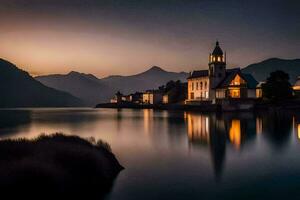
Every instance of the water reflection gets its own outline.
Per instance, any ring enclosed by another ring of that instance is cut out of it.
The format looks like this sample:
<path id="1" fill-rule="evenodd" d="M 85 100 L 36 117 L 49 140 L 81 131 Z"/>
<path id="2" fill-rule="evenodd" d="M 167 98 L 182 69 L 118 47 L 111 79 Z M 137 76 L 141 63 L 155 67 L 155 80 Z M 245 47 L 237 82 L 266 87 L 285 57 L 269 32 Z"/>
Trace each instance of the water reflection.
<path id="1" fill-rule="evenodd" d="M 93 136 L 97 139 L 102 139 L 110 143 L 114 152 L 126 168 L 121 174 L 125 178 L 117 180 L 116 193 L 121 191 L 119 196 L 114 194 L 114 199 L 123 199 L 127 191 L 128 199 L 138 191 L 137 186 L 150 185 L 149 193 L 164 193 L 165 184 L 174 191 L 188 190 L 190 194 L 199 191 L 198 198 L 206 191 L 212 191 L 214 186 L 230 182 L 233 186 L 238 181 L 251 179 L 253 174 L 265 178 L 265 174 L 284 174 L 283 166 L 289 163 L 289 169 L 300 178 L 300 159 L 299 152 L 300 128 L 300 114 L 284 112 L 280 113 L 225 113 L 221 114 L 192 112 L 144 110 L 133 110 L 125 109 L 121 110 L 107 109 L 94 110 L 90 109 L 63 110 L 51 109 L 35 109 L 33 110 L 20 110 L 0 111 L 0 132 L 2 137 L 34 137 L 43 132 L 49 133 L 61 131 L 67 134 L 73 134 L 85 137 Z M 150 190 L 155 187 L 158 191 Z M 146 188 L 138 188 L 142 191 Z M 204 190 L 199 190 L 198 186 Z"/>

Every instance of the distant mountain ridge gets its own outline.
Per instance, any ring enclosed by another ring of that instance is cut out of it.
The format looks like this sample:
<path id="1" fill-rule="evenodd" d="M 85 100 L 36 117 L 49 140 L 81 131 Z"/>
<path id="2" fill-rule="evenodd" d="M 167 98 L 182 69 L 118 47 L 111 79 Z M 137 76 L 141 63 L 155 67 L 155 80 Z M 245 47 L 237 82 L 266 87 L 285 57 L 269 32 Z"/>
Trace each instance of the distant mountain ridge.
<path id="1" fill-rule="evenodd" d="M 189 74 L 184 72 L 168 72 L 157 66 L 154 66 L 144 72 L 129 76 L 114 75 L 103 78 L 100 79 L 91 74 L 85 74 L 73 71 L 65 75 L 49 75 L 36 77 L 36 80 L 50 87 L 67 92 L 75 96 L 84 100 L 89 105 L 93 106 L 98 103 L 107 102 L 118 90 L 125 94 L 129 94 L 138 91 L 144 91 L 148 89 L 153 89 L 165 84 L 171 80 L 180 80 L 185 83 Z M 271 72 L 278 70 L 282 70 L 290 74 L 290 82 L 293 84 L 300 73 L 300 59 L 286 60 L 288 59 L 271 58 L 258 63 L 252 64 L 242 69 L 243 73 L 248 73 L 253 75 L 257 81 L 265 81 Z"/>
<path id="2" fill-rule="evenodd" d="M 128 94 L 128 93 L 132 93 L 138 91 L 144 91 L 144 90 L 157 88 L 162 85 L 166 84 L 168 81 L 173 80 L 175 81 L 178 80 L 185 82 L 187 81 L 188 73 L 182 72 L 176 73 L 178 72 L 170 72 L 166 71 L 159 67 L 155 66 L 152 67 L 146 71 L 135 75 L 127 76 L 111 76 L 101 79 L 101 81 L 122 92 Z"/>
<path id="3" fill-rule="evenodd" d="M 118 90 L 125 94 L 133 93 L 137 91 L 144 91 L 144 90 L 156 88 L 167 83 L 168 81 L 173 80 L 180 80 L 185 82 L 187 77 L 188 77 L 188 73 L 183 72 L 179 73 L 166 71 L 159 67 L 153 66 L 148 70 L 144 72 L 134 75 L 128 76 L 124 76 L 116 75 L 110 76 L 100 79 L 90 74 L 85 74 L 77 72 L 70 72 L 69 74 L 61 75 L 55 75 L 39 76 L 34 78 L 42 83 L 50 87 L 64 91 L 65 91 L 77 97 L 83 99 L 87 103 L 92 106 L 96 105 L 98 103 L 103 102 L 107 102 Z"/>
<path id="4" fill-rule="evenodd" d="M 282 70 L 289 74 L 290 76 L 290 82 L 293 84 L 296 80 L 299 75 L 300 77 L 300 59 L 285 59 L 275 58 L 271 58 L 261 62 L 249 65 L 243 69 L 243 72 L 252 74 L 257 81 L 264 81 L 269 76 L 271 72 L 278 70 Z"/>
<path id="5" fill-rule="evenodd" d="M 109 86 L 102 82 L 96 77 L 90 74 L 86 74 L 73 71 L 69 73 L 64 75 L 59 74 L 44 76 L 35 77 L 35 79 L 48 86 L 52 88 L 58 89 L 69 93 L 83 100 L 86 104 L 91 105 L 95 105 L 102 101 L 107 101 L 113 96 L 115 91 Z"/>
<path id="6" fill-rule="evenodd" d="M 83 102 L 79 99 L 65 92 L 59 91 L 55 89 L 47 87 L 30 76 L 28 72 L 23 71 L 13 64 L 3 59 L 0 59 L 0 91 L 1 95 L 0 102 L 0 107 L 3 108 L 11 107 L 9 108 L 20 107 L 59 107 L 82 106 Z"/>

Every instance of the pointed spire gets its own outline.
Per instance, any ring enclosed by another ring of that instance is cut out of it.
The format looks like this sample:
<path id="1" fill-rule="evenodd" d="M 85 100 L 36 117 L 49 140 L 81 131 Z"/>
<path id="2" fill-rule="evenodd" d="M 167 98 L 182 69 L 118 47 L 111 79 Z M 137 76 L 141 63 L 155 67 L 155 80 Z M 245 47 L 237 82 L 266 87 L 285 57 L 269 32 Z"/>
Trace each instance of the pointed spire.
<path id="1" fill-rule="evenodd" d="M 219 45 L 219 41 L 217 39 L 216 44 L 216 45 L 212 53 L 212 55 L 215 55 L 213 56 L 218 55 L 223 55 L 223 52 Z"/>

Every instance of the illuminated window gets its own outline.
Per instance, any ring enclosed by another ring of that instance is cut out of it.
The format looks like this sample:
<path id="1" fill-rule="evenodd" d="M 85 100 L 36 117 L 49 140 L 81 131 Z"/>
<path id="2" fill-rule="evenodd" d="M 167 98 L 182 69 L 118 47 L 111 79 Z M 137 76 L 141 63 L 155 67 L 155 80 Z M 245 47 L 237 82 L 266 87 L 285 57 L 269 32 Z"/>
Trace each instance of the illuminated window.
<path id="1" fill-rule="evenodd" d="M 217 58 L 219 63 L 220 61 L 221 63 L 221 57 L 219 55 Z"/>
<path id="2" fill-rule="evenodd" d="M 229 89 L 229 96 L 232 98 L 240 98 L 240 89 Z"/>
<path id="3" fill-rule="evenodd" d="M 238 75 L 236 75 L 234 79 L 231 81 L 230 85 L 241 85 L 246 83 L 245 80 L 244 80 Z"/>
<path id="4" fill-rule="evenodd" d="M 262 89 L 258 88 L 257 90 L 256 88 L 256 97 L 258 98 L 262 98 Z"/>

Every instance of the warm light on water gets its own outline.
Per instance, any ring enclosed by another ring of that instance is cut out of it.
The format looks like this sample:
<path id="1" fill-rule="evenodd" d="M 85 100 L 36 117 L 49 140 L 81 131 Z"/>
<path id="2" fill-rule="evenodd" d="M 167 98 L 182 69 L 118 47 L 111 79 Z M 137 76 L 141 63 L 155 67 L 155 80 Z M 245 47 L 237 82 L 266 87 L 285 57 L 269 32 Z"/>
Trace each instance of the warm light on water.
<path id="1" fill-rule="evenodd" d="M 241 144 L 241 126 L 240 121 L 241 120 L 233 119 L 231 123 L 231 126 L 229 132 L 229 137 L 232 144 L 233 144 L 238 150 Z"/>
<path id="2" fill-rule="evenodd" d="M 0 110 L 0 126 L 1 138 L 34 137 L 42 133 L 49 133 L 60 132 L 77 135 L 84 137 L 94 137 L 108 142 L 117 158 L 126 169 L 119 174 L 111 191 L 107 198 L 112 200 L 119 199 L 211 199 L 232 199 L 232 193 L 236 199 L 281 199 L 287 196 L 297 198 L 299 193 L 297 189 L 300 184 L 300 145 L 298 141 L 300 129 L 300 115 L 287 113 L 277 114 L 264 113 L 260 114 L 247 113 L 205 114 L 193 112 L 140 110 L 87 109 L 31 109 L 26 110 Z"/>

